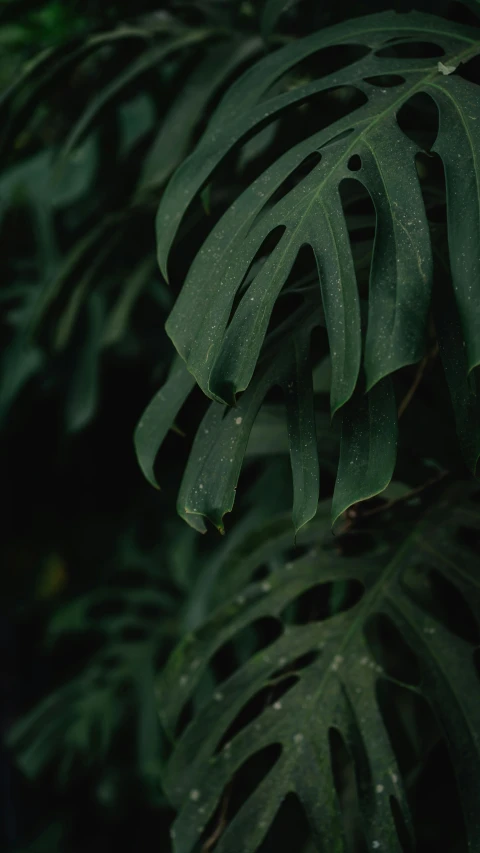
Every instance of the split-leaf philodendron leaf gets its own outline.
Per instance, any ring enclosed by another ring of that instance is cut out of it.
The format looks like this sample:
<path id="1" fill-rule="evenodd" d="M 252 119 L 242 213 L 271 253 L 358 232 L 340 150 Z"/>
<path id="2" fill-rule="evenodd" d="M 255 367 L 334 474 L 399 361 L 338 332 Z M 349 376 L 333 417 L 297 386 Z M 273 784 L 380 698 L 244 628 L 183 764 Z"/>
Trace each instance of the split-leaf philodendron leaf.
<path id="1" fill-rule="evenodd" d="M 479 30 L 415 12 L 400 14 L 388 12 L 347 21 L 292 43 L 257 62 L 226 93 L 192 155 L 178 169 L 164 193 L 157 216 L 158 258 L 166 277 L 170 250 L 192 201 L 210 184 L 217 168 L 240 145 L 316 95 L 353 90 L 363 99 L 352 111 L 296 143 L 270 162 L 215 223 L 195 258 L 165 327 L 191 375 L 217 406 L 232 406 L 249 407 L 245 422 L 249 430 L 258 407 L 264 354 L 269 345 L 271 315 L 303 247 L 310 246 L 315 258 L 320 286 L 305 297 L 313 307 L 322 305 L 331 355 L 330 412 L 342 421 L 342 450 L 333 506 L 333 520 L 350 505 L 383 491 L 392 476 L 396 455 L 395 399 L 389 378 L 400 369 L 419 362 L 425 353 L 433 280 L 432 244 L 417 164 L 422 149 L 398 124 L 399 111 L 417 95 L 428 96 L 438 112 L 439 128 L 431 152 L 441 158 L 445 175 L 450 267 L 464 357 L 459 368 L 464 386 L 480 361 L 480 103 L 478 86 L 459 74 L 461 67 L 480 52 Z M 204 436 L 196 440 L 179 501 L 180 513 L 203 530 L 202 514 L 221 528 L 223 515 L 231 509 L 247 435 L 240 435 L 231 456 L 224 452 L 219 468 L 215 441 L 207 452 Z M 312 517 L 319 480 L 307 459 L 312 459 L 313 407 L 304 397 L 307 378 L 298 379 L 287 396 L 295 490 L 294 521 L 297 529 Z M 363 317 L 357 279 L 361 265 L 351 245 L 348 220 L 340 191 L 346 180 L 354 178 L 373 202 L 375 233 L 368 288 L 368 304 Z M 281 85 L 304 60 L 335 47 L 363 49 L 363 55 L 331 73 Z M 304 338 L 303 369 L 307 369 L 309 345 L 302 327 L 310 313 L 298 310 L 290 335 Z M 460 434 L 465 419 L 459 394 L 451 393 Z M 294 180 L 314 155 L 318 162 Z M 467 462 L 474 468 L 474 453 L 467 451 Z M 264 252 L 263 263 L 255 266 L 259 250 Z M 382 451 L 372 464 L 372 447 Z M 224 420 L 235 422 L 234 410 Z M 371 414 L 381 411 L 381 424 Z"/>
<path id="2" fill-rule="evenodd" d="M 403 823 L 406 836 L 414 834 L 409 801 L 409 780 L 403 770 L 401 738 L 389 729 L 384 718 L 380 687 L 395 683 L 412 696 L 425 698 L 435 715 L 453 763 L 471 852 L 480 849 L 478 762 L 480 719 L 473 644 L 464 640 L 423 604 L 415 584 L 428 585 L 430 577 L 440 575 L 468 605 L 479 626 L 480 601 L 476 555 L 466 544 L 459 545 L 459 530 L 480 531 L 479 505 L 468 498 L 469 487 L 458 486 L 446 492 L 406 538 L 401 534 L 395 546 L 378 546 L 363 557 L 348 557 L 318 545 L 321 523 L 328 531 L 328 516 L 321 505 L 310 536 L 317 547 L 298 560 L 273 570 L 266 580 L 252 583 L 226 602 L 196 634 L 187 636 L 174 652 L 158 686 L 159 713 L 168 731 L 173 733 L 184 707 L 195 695 L 216 653 L 227 643 L 238 649 L 247 629 L 266 617 L 280 621 L 280 636 L 239 664 L 228 678 L 195 701 L 193 718 L 175 744 L 166 779 L 169 796 L 178 813 L 172 832 L 174 853 L 193 853 L 202 837 L 219 829 L 216 853 L 256 853 L 284 800 L 293 793 L 303 805 L 316 850 L 347 852 L 346 827 L 337 794 L 331 755 L 331 731 L 339 732 L 353 760 L 359 803 L 360 832 L 367 850 L 404 851 L 399 825 Z M 383 645 L 372 647 L 371 620 L 380 616 L 389 623 L 417 659 L 418 684 L 391 672 L 387 654 L 384 667 L 378 660 Z M 290 619 L 298 601 L 319 584 L 357 583 L 357 595 L 344 610 L 300 620 Z M 285 546 L 284 527 L 267 526 L 254 540 L 253 560 L 244 547 L 240 559 L 228 558 L 243 577 L 242 562 L 246 564 L 249 579 L 274 553 L 280 560 Z M 231 812 L 229 804 L 236 797 L 235 777 L 248 760 L 275 746 L 278 757 L 269 771 L 249 779 L 249 791 Z M 222 798 L 226 804 L 223 822 L 213 819 Z M 307 544 L 309 525 L 301 533 Z"/>

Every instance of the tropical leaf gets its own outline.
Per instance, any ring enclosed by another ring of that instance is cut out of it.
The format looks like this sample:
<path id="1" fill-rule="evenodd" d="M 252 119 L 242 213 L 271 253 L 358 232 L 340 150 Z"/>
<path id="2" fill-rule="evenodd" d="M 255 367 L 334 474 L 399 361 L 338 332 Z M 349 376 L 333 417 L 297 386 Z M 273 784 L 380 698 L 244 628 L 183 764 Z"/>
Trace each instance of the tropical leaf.
<path id="1" fill-rule="evenodd" d="M 259 849 L 284 799 L 293 794 L 302 805 L 311 830 L 312 849 L 345 851 L 349 848 L 332 762 L 332 730 L 343 742 L 354 764 L 358 828 L 367 850 L 404 851 L 404 838 L 413 833 L 408 800 L 409 791 L 401 745 L 384 718 L 380 686 L 400 684 L 406 696 L 426 698 L 434 714 L 454 767 L 471 852 L 480 845 L 478 764 L 480 724 L 478 679 L 473 657 L 480 619 L 480 595 L 477 575 L 479 522 L 478 493 L 470 500 L 471 487 L 460 484 L 450 488 L 407 534 L 399 527 L 394 542 L 381 541 L 363 557 L 342 556 L 342 545 L 333 549 L 327 533 L 328 508 L 321 507 L 309 538 L 309 525 L 301 534 L 316 546 L 295 562 L 288 561 L 261 580 L 251 584 L 227 601 L 197 633 L 186 637 L 174 653 L 158 684 L 159 710 L 166 729 L 172 737 L 187 702 L 194 699 L 194 715 L 175 744 L 166 779 L 167 792 L 178 813 L 172 832 L 175 853 L 191 853 L 204 838 L 207 847 L 214 836 L 218 853 L 252 853 Z M 268 554 L 282 558 L 288 545 L 284 517 L 257 534 L 232 561 L 232 580 L 238 570 L 242 584 L 268 563 Z M 469 642 L 449 620 L 450 610 L 435 606 L 436 577 L 453 591 L 475 622 L 475 640 Z M 242 658 L 241 639 L 266 617 L 279 621 L 279 630 L 267 646 Z M 206 676 L 213 658 L 228 645 L 238 652 L 237 663 L 222 682 L 205 694 Z M 415 660 L 419 678 L 394 670 L 385 635 L 372 635 L 372 626 L 379 618 L 390 627 L 390 637 L 397 637 L 394 661 L 406 654 Z M 249 782 L 248 792 L 236 791 L 235 778 L 249 760 L 271 750 L 275 758 Z M 319 616 L 312 607 L 319 585 L 329 606 Z M 309 618 L 299 618 L 301 601 L 310 601 Z M 341 608 L 334 592 L 341 584 L 347 591 Z M 229 816 L 229 796 L 236 804 Z"/>
<path id="2" fill-rule="evenodd" d="M 399 109 L 418 93 L 429 95 L 439 109 L 440 127 L 433 150 L 443 159 L 447 187 L 449 243 L 454 289 L 460 315 L 470 371 L 480 362 L 479 240 L 478 86 L 443 68 L 456 69 L 480 52 L 479 31 L 419 13 L 397 15 L 389 12 L 357 19 L 323 30 L 273 53 L 244 74 L 225 96 L 194 153 L 183 163 L 168 186 L 160 204 L 157 229 L 159 262 L 166 276 L 169 252 L 187 208 L 228 153 L 249 136 L 290 109 L 321 93 L 352 86 L 365 98 L 362 106 L 298 143 L 276 160 L 238 197 L 213 229 L 195 259 L 167 324 L 168 334 L 205 393 L 230 405 L 251 380 L 272 311 L 302 246 L 311 245 L 316 258 L 332 358 L 331 408 L 334 413 L 352 397 L 360 373 L 362 344 L 359 300 L 354 266 L 339 189 L 345 179 L 354 177 L 369 194 L 376 208 L 376 235 L 370 275 L 368 317 L 363 363 L 368 391 L 395 370 L 418 361 L 424 354 L 426 321 L 430 303 L 432 270 L 430 238 L 415 162 L 420 147 L 401 130 L 397 120 Z M 362 45 L 366 55 L 334 73 L 279 91 L 278 82 L 309 56 L 338 45 Z M 283 235 L 235 304 L 235 298 L 259 249 L 274 229 L 283 229 Z M 321 161 L 290 190 L 287 181 L 315 152 Z M 418 42 L 432 46 L 435 59 L 416 57 Z M 395 44 L 410 45 L 410 56 L 395 55 Z M 275 201 L 275 192 L 285 189 L 280 200 Z"/>

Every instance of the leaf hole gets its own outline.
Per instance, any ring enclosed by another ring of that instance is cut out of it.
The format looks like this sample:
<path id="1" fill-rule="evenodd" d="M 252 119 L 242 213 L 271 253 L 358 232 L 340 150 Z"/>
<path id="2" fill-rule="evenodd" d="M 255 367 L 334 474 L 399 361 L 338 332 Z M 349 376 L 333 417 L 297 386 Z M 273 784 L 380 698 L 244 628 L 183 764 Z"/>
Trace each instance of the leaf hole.
<path id="1" fill-rule="evenodd" d="M 362 162 L 360 156 L 355 154 L 350 157 L 348 163 L 348 169 L 354 172 L 359 171 L 362 167 Z"/>
<path id="2" fill-rule="evenodd" d="M 318 584 L 308 589 L 292 602 L 287 605 L 280 618 L 294 625 L 304 625 L 314 621 L 323 621 L 332 615 L 331 606 L 332 598 L 335 597 L 336 587 L 340 585 L 336 582 Z M 343 612 L 352 608 L 359 602 L 364 592 L 364 587 L 360 582 L 353 580 L 341 586 L 341 595 L 338 599 L 336 613 Z"/>
<path id="3" fill-rule="evenodd" d="M 456 74 L 466 80 L 474 84 L 478 84 L 480 80 L 480 56 L 477 55 L 468 60 L 466 63 L 461 63 L 456 70 Z"/>
<path id="4" fill-rule="evenodd" d="M 355 128 L 350 128 L 340 132 L 334 136 L 327 142 L 319 148 L 319 151 L 322 152 L 329 147 L 345 139 L 351 135 L 354 129 Z"/>
<path id="5" fill-rule="evenodd" d="M 401 40 L 396 43 L 391 43 L 387 46 L 375 51 L 375 55 L 379 57 L 390 58 L 403 58 L 407 59 L 418 58 L 434 58 L 444 56 L 445 52 L 441 46 L 432 42 L 412 41 Z"/>
<path id="6" fill-rule="evenodd" d="M 185 703 L 177 720 L 174 732 L 174 739 L 179 740 L 192 720 L 194 715 L 194 704 L 192 699 L 190 699 Z"/>
<path id="7" fill-rule="evenodd" d="M 278 682 L 270 684 L 259 691 L 246 703 L 228 729 L 224 734 L 217 746 L 216 753 L 220 753 L 224 747 L 229 742 L 244 729 L 260 717 L 267 708 L 272 706 L 279 702 L 299 681 L 299 675 L 288 674 Z"/>
<path id="8" fill-rule="evenodd" d="M 258 853 L 271 853 L 282 850 L 289 851 L 301 851 L 305 853 L 313 853 L 316 848 L 313 843 L 312 834 L 305 810 L 298 796 L 294 792 L 289 792 L 281 804 L 263 841 L 259 848 Z"/>
<path id="9" fill-rule="evenodd" d="M 412 689 L 381 678 L 376 685 L 376 696 L 383 721 L 396 758 L 399 772 L 408 791 L 408 781 L 441 737 L 441 730 L 429 704 L 424 697 Z"/>
<path id="10" fill-rule="evenodd" d="M 409 567 L 404 574 L 402 581 L 409 595 L 425 611 L 435 619 L 442 623 L 447 629 L 465 641 L 476 644 L 480 643 L 480 635 L 476 620 L 471 608 L 458 588 L 441 572 L 430 567 L 426 569 L 422 564 Z"/>
<path id="11" fill-rule="evenodd" d="M 259 274 L 268 258 L 274 253 L 284 234 L 286 229 L 284 225 L 279 225 L 272 229 L 261 243 L 248 267 L 236 294 L 232 307 L 229 320 L 230 323 L 237 309 L 240 302 L 249 286 Z"/>
<path id="12" fill-rule="evenodd" d="M 288 662 L 278 670 L 273 673 L 271 677 L 273 680 L 289 674 L 294 674 L 302 670 L 311 666 L 320 656 L 319 651 L 313 651 L 306 653 L 298 658 Z"/>
<path id="13" fill-rule="evenodd" d="M 256 620 L 247 626 L 219 649 L 212 658 L 210 664 L 217 682 L 220 683 L 232 675 L 241 665 L 245 663 L 257 652 L 267 647 L 277 640 L 282 634 L 282 626 L 279 620 L 272 617 L 263 617 Z"/>
<path id="14" fill-rule="evenodd" d="M 414 850 L 409 832 L 401 809 L 398 800 L 391 795 L 389 799 L 390 808 L 402 853 L 414 853 Z"/>
<path id="15" fill-rule="evenodd" d="M 405 83 L 405 79 L 403 76 L 394 74 L 387 74 L 383 75 L 380 75 L 364 78 L 367 83 L 373 86 L 381 88 L 392 88 L 401 85 Z"/>
<path id="16" fill-rule="evenodd" d="M 320 291 L 318 283 L 318 276 L 314 253 L 310 245 L 304 244 L 300 248 L 290 271 L 281 290 L 280 297 L 276 301 L 271 314 L 266 334 L 266 338 L 278 330 L 283 324 L 288 323 L 298 309 L 304 306 L 304 292 L 313 289 L 317 291 L 320 305 Z M 283 394 L 278 399 L 283 399 Z"/>
<path id="17" fill-rule="evenodd" d="M 290 174 L 277 189 L 269 199 L 268 206 L 272 207 L 278 203 L 297 186 L 305 181 L 308 176 L 313 172 L 322 160 L 322 156 L 317 150 L 309 154 Z"/>
<path id="18" fill-rule="evenodd" d="M 287 73 L 278 78 L 273 85 L 267 91 L 265 97 L 269 98 L 282 92 L 291 91 L 314 80 L 318 80 L 349 66 L 365 57 L 371 51 L 364 45 L 346 44 L 339 44 L 334 46 L 323 48 L 313 53 L 302 61 L 291 66 Z"/>
<path id="19" fill-rule="evenodd" d="M 429 222 L 446 225 L 447 220 L 446 211 L 446 194 L 445 177 L 443 163 L 439 155 L 435 153 L 429 153 L 419 152 L 415 158 L 416 169 L 420 182 L 421 189 L 426 212 Z"/>
<path id="20" fill-rule="evenodd" d="M 388 676 L 410 685 L 418 685 L 421 680 L 421 671 L 417 656 L 413 652 L 392 620 L 384 614 L 379 614 L 370 618 L 366 625 L 365 634 L 372 655 L 377 664 L 381 667 Z"/>
<path id="21" fill-rule="evenodd" d="M 433 146 L 438 135 L 439 127 L 439 114 L 437 105 L 431 96 L 424 93 L 417 93 L 400 108 L 396 116 L 398 125 L 404 134 L 423 150 L 429 151 Z"/>
<path id="22" fill-rule="evenodd" d="M 357 785 L 354 761 L 342 735 L 338 729 L 331 727 L 328 732 L 330 758 L 334 783 L 343 820 L 344 830 L 347 842 L 346 849 L 355 851 L 359 853 L 367 853 L 368 849 L 362 829 L 359 806 Z"/>
<path id="23" fill-rule="evenodd" d="M 417 844 L 416 851 L 455 851 L 455 853 L 468 853 L 469 847 L 454 767 L 446 742 L 439 740 L 425 757 L 411 786 L 413 829 Z M 457 761 L 462 763 L 462 758 L 459 754 Z M 460 765 L 457 772 L 461 772 Z"/>
<path id="24" fill-rule="evenodd" d="M 241 766 L 236 773 L 232 781 L 228 798 L 227 820 L 230 824 L 267 776 L 271 773 L 281 757 L 282 749 L 281 744 L 275 743 L 265 747 L 251 755 Z M 215 820 L 206 828 L 205 837 L 211 835 L 215 826 Z"/>

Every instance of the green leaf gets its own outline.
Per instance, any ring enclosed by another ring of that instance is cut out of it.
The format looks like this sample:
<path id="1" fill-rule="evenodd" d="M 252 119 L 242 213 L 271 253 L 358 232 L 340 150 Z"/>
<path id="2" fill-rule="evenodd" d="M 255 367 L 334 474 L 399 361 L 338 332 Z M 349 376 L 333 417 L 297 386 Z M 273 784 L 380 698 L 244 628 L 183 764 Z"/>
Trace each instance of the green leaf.
<path id="1" fill-rule="evenodd" d="M 416 592 L 412 574 L 425 584 L 430 572 L 438 573 L 470 609 L 478 629 L 480 622 L 480 591 L 477 574 L 478 556 L 457 538 L 461 528 L 478 536 L 480 517 L 477 503 L 469 499 L 470 487 L 454 486 L 406 535 L 403 527 L 396 531 L 396 543 L 377 548 L 361 558 L 343 557 L 329 546 L 325 515 L 323 538 L 317 530 L 317 548 L 294 563 L 289 562 L 269 575 L 268 580 L 253 583 L 217 610 L 209 622 L 178 646 L 160 679 L 157 693 L 161 717 L 168 732 L 173 733 L 186 703 L 195 696 L 214 656 L 227 643 L 235 645 L 240 635 L 264 617 L 276 618 L 284 630 L 279 637 L 254 653 L 195 706 L 194 716 L 175 744 L 166 779 L 167 794 L 178 813 L 172 832 L 174 853 L 190 853 L 196 849 L 227 788 L 235 793 L 235 815 L 227 817 L 216 845 L 217 853 L 237 853 L 240 837 L 243 853 L 256 853 L 286 795 L 294 793 L 304 808 L 315 849 L 347 852 L 346 823 L 336 791 L 329 740 L 332 728 L 340 735 L 353 761 L 359 805 L 357 816 L 367 850 L 404 851 L 390 803 L 394 799 L 410 837 L 413 833 L 407 798 L 409 782 L 401 758 L 404 740 L 384 722 L 379 686 L 391 682 L 402 685 L 405 704 L 421 693 L 432 708 L 455 772 L 471 852 L 480 845 L 480 825 L 478 821 L 480 719 L 477 676 L 473 658 L 475 644 L 454 633 L 442 613 Z M 355 580 L 362 592 L 345 604 L 344 610 L 320 621 L 318 616 L 292 624 L 288 616 L 298 600 L 323 583 L 327 600 L 331 584 L 349 584 Z M 388 621 L 419 665 L 420 681 L 413 684 L 393 676 L 384 639 L 373 645 L 369 625 L 378 614 Z M 248 795 L 234 785 L 236 774 L 249 758 L 277 744 L 279 754 L 265 777 L 252 776 Z M 264 564 L 269 530 L 247 566 L 250 577 Z M 277 541 L 277 554 L 281 559 L 283 546 Z"/>
<path id="2" fill-rule="evenodd" d="M 332 504 L 332 523 L 335 524 L 341 514 L 356 502 L 368 499 L 377 495 L 387 487 L 392 477 L 396 458 L 397 436 L 397 412 L 394 392 L 390 381 L 387 377 L 366 394 L 357 393 L 342 411 L 342 428 L 339 465 Z"/>
<path id="3" fill-rule="evenodd" d="M 144 476 L 154 487 L 159 488 L 154 471 L 154 462 L 159 449 L 166 435 L 182 406 L 195 385 L 195 381 L 180 358 L 176 358 L 171 368 L 167 381 L 157 393 L 144 411 L 136 428 L 134 440 L 137 459 Z"/>
<path id="4" fill-rule="evenodd" d="M 359 374 L 361 350 L 360 313 L 352 255 L 339 190 L 340 183 L 353 175 L 371 196 L 376 210 L 376 233 L 370 278 L 368 316 L 364 361 L 367 390 L 401 367 L 419 361 L 424 354 L 426 322 L 430 302 L 432 271 L 430 238 L 415 163 L 420 148 L 405 135 L 396 121 L 400 108 L 419 92 L 429 95 L 438 106 L 441 128 L 436 146 L 444 164 L 448 189 L 450 255 L 471 370 L 479 360 L 478 299 L 479 188 L 478 181 L 479 136 L 474 130 L 478 109 L 478 87 L 455 75 L 443 76 L 435 59 L 382 56 L 378 53 L 398 38 L 404 43 L 426 42 L 439 46 L 455 68 L 480 52 L 479 31 L 416 12 L 399 15 L 389 12 L 342 23 L 296 42 L 262 60 L 235 83 L 220 104 L 195 152 L 181 165 L 165 191 L 157 217 L 158 256 L 163 271 L 166 275 L 169 251 L 188 207 L 228 153 L 254 132 L 280 116 L 286 110 L 320 93 L 352 85 L 366 97 L 364 105 L 304 140 L 273 162 L 240 196 L 216 224 L 192 264 L 182 290 L 167 323 L 167 332 L 205 393 L 230 404 L 251 380 L 274 305 L 302 246 L 312 246 L 317 262 L 332 359 L 331 413 L 351 399 Z M 340 45 L 364 45 L 367 55 L 336 72 L 280 92 L 275 84 L 295 66 L 319 50 Z M 236 296 L 259 249 L 273 230 L 283 228 L 282 236 L 233 308 Z M 315 151 L 321 156 L 319 164 L 276 203 L 272 196 Z M 400 84 L 383 89 L 368 80 L 379 75 L 400 75 Z M 466 228 L 461 228 L 460 206 L 468 204 Z M 354 155 L 361 168 L 351 165 Z"/>

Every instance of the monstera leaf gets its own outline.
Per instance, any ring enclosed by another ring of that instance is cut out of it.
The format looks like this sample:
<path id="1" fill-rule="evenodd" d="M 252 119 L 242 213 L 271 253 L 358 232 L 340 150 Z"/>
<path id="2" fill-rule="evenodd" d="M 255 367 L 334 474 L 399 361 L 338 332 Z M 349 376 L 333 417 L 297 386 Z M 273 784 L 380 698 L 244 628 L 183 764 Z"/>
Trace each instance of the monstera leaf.
<path id="1" fill-rule="evenodd" d="M 229 404 L 249 385 L 274 305 L 302 245 L 311 245 L 317 261 L 332 358 L 332 413 L 352 397 L 361 364 L 361 320 L 355 273 L 339 191 L 340 182 L 354 175 L 370 194 L 376 209 L 376 237 L 372 263 L 364 363 L 368 389 L 400 367 L 416 362 L 423 356 L 426 319 L 430 302 L 432 270 L 430 239 L 415 163 L 419 147 L 402 132 L 395 119 L 401 107 L 418 92 L 428 93 L 438 106 L 441 127 L 434 147 L 443 160 L 447 188 L 449 237 L 453 281 L 467 348 L 469 370 L 480 362 L 478 278 L 479 190 L 477 121 L 480 117 L 477 87 L 452 72 L 480 51 L 479 31 L 455 27 L 443 20 L 417 14 L 399 15 L 389 13 L 360 19 L 328 29 L 280 50 L 250 69 L 231 89 L 219 107 L 195 152 L 179 169 L 165 192 L 158 214 L 158 244 L 161 267 L 166 275 L 168 252 L 187 207 L 220 162 L 237 143 L 288 108 L 324 91 L 351 85 L 364 95 L 365 103 L 350 114 L 313 135 L 279 158 L 246 190 L 219 221 L 196 257 L 166 329 L 205 393 Z M 292 68 L 312 54 L 333 45 L 362 44 L 367 55 L 344 69 L 277 95 L 273 85 Z M 259 248 L 276 227 L 284 232 L 256 277 L 250 280 L 229 321 L 236 295 Z M 445 60 L 390 57 L 393 45 L 428 41 Z M 275 204 L 271 198 L 306 158 L 318 151 L 321 162 Z M 395 86 L 379 87 L 383 75 L 394 76 Z"/>
<path id="2" fill-rule="evenodd" d="M 175 853 L 184 853 L 213 846 L 218 853 L 253 853 L 259 848 L 284 800 L 294 795 L 303 807 L 311 832 L 311 850 L 349 851 L 331 745 L 340 739 L 354 764 L 352 783 L 358 799 L 358 830 L 365 844 L 358 849 L 397 851 L 408 849 L 408 836 L 414 834 L 409 809 L 409 780 L 398 727 L 389 727 L 380 698 L 388 684 L 402 685 L 404 710 L 410 697 L 425 697 L 436 719 L 440 738 L 447 744 L 455 772 L 471 851 L 480 845 L 478 760 L 480 727 L 479 686 L 473 655 L 478 636 L 480 598 L 477 573 L 479 524 L 478 493 L 471 500 L 469 487 L 459 484 L 443 492 L 440 501 L 406 532 L 399 531 L 394 543 L 386 541 L 362 556 L 348 557 L 348 549 L 328 544 L 328 509 L 321 505 L 316 520 L 300 534 L 306 555 L 295 561 L 279 563 L 288 547 L 285 519 L 273 522 L 241 546 L 225 567 L 227 588 L 233 595 L 196 634 L 187 636 L 172 656 L 159 683 L 159 711 L 168 732 L 183 731 L 175 743 L 166 781 L 168 795 L 179 813 L 172 831 Z M 264 645 L 248 644 L 248 633 L 273 616 L 278 628 Z M 237 661 L 216 685 L 214 661 L 224 660 L 228 647 Z M 461 600 L 464 614 L 460 630 L 449 621 L 453 601 Z M 235 779 L 249 764 L 250 770 L 237 791 Z M 188 724 L 184 712 L 193 699 L 193 717 Z M 263 578 L 241 588 L 263 568 Z M 434 590 L 444 589 L 443 605 L 439 605 Z M 472 634 L 464 635 L 464 623 L 472 623 Z M 398 661 L 408 658 L 411 664 L 402 670 Z M 343 601 L 338 598 L 338 586 L 343 587 Z"/>
<path id="3" fill-rule="evenodd" d="M 461 440 L 469 465 L 475 470 L 480 436 L 470 417 L 465 437 L 464 395 L 456 394 L 452 374 L 476 396 L 471 373 L 480 364 L 480 205 L 479 89 L 458 71 L 480 51 L 480 31 L 418 13 L 396 14 L 392 12 L 360 18 L 322 31 L 279 50 L 251 67 L 227 92 L 193 154 L 177 170 L 163 196 L 157 216 L 158 256 L 165 277 L 171 248 L 189 206 L 237 147 L 276 123 L 292 108 L 309 103 L 314 96 L 354 91 L 360 99 L 347 114 L 292 146 L 265 168 L 218 219 L 194 260 L 165 327 L 185 365 L 203 391 L 219 404 L 246 406 L 254 399 L 274 323 L 272 314 L 304 246 L 312 247 L 321 287 L 305 289 L 305 311 L 299 309 L 290 327 L 293 337 L 304 336 L 303 351 L 309 353 L 308 317 L 322 303 L 331 357 L 331 415 L 340 411 L 342 428 L 340 463 L 332 508 L 334 522 L 346 508 L 385 489 L 395 466 L 397 425 L 390 375 L 424 357 L 433 278 L 432 239 L 416 161 L 422 147 L 402 130 L 398 121 L 399 111 L 420 93 L 436 105 L 440 123 L 432 153 L 441 158 L 445 175 L 450 265 L 459 332 L 445 364 Z M 180 513 L 189 518 L 204 514 L 221 527 L 221 516 L 231 509 L 239 468 L 237 455 L 207 449 L 205 437 L 196 441 L 179 502 Z M 352 177 L 374 204 L 374 239 L 368 288 L 359 293 L 358 278 L 362 266 L 351 240 L 352 225 L 340 190 Z M 326 56 L 334 47 L 344 50 L 344 67 L 299 81 L 296 70 L 309 58 Z M 303 432 L 315 435 L 314 425 L 308 425 L 301 390 L 310 380 L 304 376 L 289 395 L 289 411 L 303 423 Z M 308 506 L 293 506 L 296 529 L 312 517 L 317 486 L 311 479 Z M 224 424 L 243 423 L 243 411 L 216 418 Z M 348 47 L 364 53 L 359 60 L 348 53 Z M 204 475 L 215 481 L 213 489 L 205 488 Z M 292 448 L 292 467 L 301 467 Z M 228 495 L 221 489 L 228 476 Z"/>

